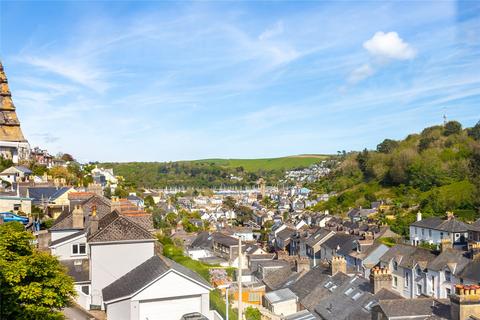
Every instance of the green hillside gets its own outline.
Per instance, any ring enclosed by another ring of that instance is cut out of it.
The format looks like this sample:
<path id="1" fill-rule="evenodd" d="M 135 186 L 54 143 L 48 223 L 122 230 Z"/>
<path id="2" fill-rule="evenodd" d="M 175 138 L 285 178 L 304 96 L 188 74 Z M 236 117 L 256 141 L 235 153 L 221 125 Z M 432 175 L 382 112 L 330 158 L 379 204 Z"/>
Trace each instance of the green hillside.
<path id="1" fill-rule="evenodd" d="M 472 128 L 463 129 L 460 123 L 452 121 L 443 126 L 428 127 L 418 134 L 412 134 L 400 141 L 386 139 L 378 145 L 376 150 L 364 150 L 343 155 L 341 163 L 331 175 L 309 186 L 319 193 L 336 191 L 338 195 L 316 206 L 315 210 L 323 210 L 327 209 L 336 214 L 344 214 L 352 207 L 370 207 L 371 201 L 386 200 L 391 208 L 384 216 L 380 215 L 378 219 L 390 219 L 389 223 L 398 231 L 404 233 L 406 225 L 415 219 L 416 211 L 421 210 L 427 216 L 432 215 L 443 216 L 448 211 L 452 211 L 463 220 L 472 221 L 479 218 L 480 194 L 480 122 Z"/>
<path id="2" fill-rule="evenodd" d="M 285 170 L 308 167 L 312 164 L 320 162 L 330 156 L 322 155 L 299 155 L 297 156 L 263 159 L 209 159 L 189 161 L 165 162 L 139 162 L 117 163 L 104 163 L 99 165 L 109 168 L 113 168 L 116 175 L 123 176 L 128 183 L 134 188 L 143 187 L 154 188 L 152 187 L 162 188 L 168 186 L 185 186 L 199 188 L 206 188 L 217 187 L 223 185 L 230 185 L 243 186 L 255 184 L 258 179 L 262 176 L 269 183 L 275 183 L 284 176 Z M 232 175 L 236 177 L 242 177 L 241 181 L 231 179 Z"/>
<path id="3" fill-rule="evenodd" d="M 307 167 L 315 163 L 319 163 L 323 160 L 328 159 L 329 156 L 325 155 L 301 155 L 297 156 L 293 156 L 276 158 L 254 159 L 212 159 L 196 160 L 191 162 L 198 163 L 211 163 L 226 168 L 232 168 L 243 167 L 245 171 L 254 172 L 262 170 L 288 170 L 303 167 Z"/>

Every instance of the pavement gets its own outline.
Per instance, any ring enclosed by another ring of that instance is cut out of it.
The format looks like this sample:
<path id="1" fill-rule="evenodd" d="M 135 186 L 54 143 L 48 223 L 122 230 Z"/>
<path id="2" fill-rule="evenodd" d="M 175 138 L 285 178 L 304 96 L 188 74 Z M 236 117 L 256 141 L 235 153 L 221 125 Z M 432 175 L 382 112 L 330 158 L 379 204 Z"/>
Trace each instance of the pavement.
<path id="1" fill-rule="evenodd" d="M 91 315 L 81 308 L 77 306 L 71 306 L 73 307 L 64 308 L 63 313 L 68 320 L 88 320 L 97 319 Z"/>

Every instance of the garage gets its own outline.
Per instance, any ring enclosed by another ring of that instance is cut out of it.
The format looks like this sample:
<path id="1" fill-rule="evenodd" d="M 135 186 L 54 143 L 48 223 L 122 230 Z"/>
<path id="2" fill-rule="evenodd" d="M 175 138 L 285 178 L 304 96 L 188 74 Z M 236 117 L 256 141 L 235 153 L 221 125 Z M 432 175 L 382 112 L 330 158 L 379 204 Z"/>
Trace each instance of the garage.
<path id="1" fill-rule="evenodd" d="M 201 296 L 195 296 L 193 297 L 184 297 L 172 299 L 166 299 L 150 301 L 141 301 L 139 305 L 139 320 L 179 320 L 185 313 L 196 312 L 201 312 Z"/>

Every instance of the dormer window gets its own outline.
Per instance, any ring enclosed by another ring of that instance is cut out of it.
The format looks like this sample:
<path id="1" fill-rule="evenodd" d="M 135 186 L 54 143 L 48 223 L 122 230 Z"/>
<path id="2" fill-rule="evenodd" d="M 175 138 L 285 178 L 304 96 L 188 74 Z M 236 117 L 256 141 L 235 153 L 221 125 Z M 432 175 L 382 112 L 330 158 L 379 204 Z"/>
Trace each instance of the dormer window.
<path id="1" fill-rule="evenodd" d="M 393 268 L 395 271 L 398 270 L 398 264 L 395 260 L 393 263 Z"/>
<path id="2" fill-rule="evenodd" d="M 422 270 L 419 268 L 416 269 L 417 276 L 421 276 L 422 274 Z"/>

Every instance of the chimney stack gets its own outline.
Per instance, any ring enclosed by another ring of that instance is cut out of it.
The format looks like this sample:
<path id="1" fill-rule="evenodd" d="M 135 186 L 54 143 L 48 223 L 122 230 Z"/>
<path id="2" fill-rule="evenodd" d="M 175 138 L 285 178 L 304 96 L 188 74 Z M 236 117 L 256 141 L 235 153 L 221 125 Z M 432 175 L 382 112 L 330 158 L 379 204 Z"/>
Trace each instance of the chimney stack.
<path id="1" fill-rule="evenodd" d="M 470 253 L 472 260 L 480 260 L 480 242 L 475 242 L 477 243 L 472 243 L 469 245 Z"/>
<path id="2" fill-rule="evenodd" d="M 372 293 L 375 294 L 381 290 L 384 289 L 391 289 L 392 287 L 392 276 L 390 272 L 387 267 L 377 267 L 379 266 L 372 268 L 370 272 L 370 282 L 372 290 Z"/>
<path id="3" fill-rule="evenodd" d="M 299 273 L 304 271 L 308 272 L 310 269 L 310 260 L 308 257 L 302 256 L 298 256 L 296 260 L 295 261 L 295 271 Z"/>
<path id="4" fill-rule="evenodd" d="M 96 208 L 95 204 L 93 207 L 92 205 L 92 209 L 90 221 L 90 234 L 92 234 L 96 233 L 99 227 L 99 219 L 97 215 Z"/>
<path id="5" fill-rule="evenodd" d="M 455 293 L 450 295 L 450 309 L 451 313 L 450 315 L 452 320 L 465 320 L 473 318 L 471 316 L 480 317 L 480 285 L 455 285 Z"/>
<path id="6" fill-rule="evenodd" d="M 447 249 L 452 249 L 453 247 L 453 245 L 451 239 L 448 237 L 441 239 L 441 245 L 440 243 L 441 251 L 442 252 L 443 252 Z"/>
<path id="7" fill-rule="evenodd" d="M 417 212 L 417 221 L 421 221 L 422 219 L 422 214 L 419 210 L 419 212 Z"/>
<path id="8" fill-rule="evenodd" d="M 332 276 L 339 272 L 343 272 L 345 274 L 347 273 L 346 262 L 345 258 L 342 256 L 334 256 L 332 257 L 331 266 L 331 274 Z"/>
<path id="9" fill-rule="evenodd" d="M 75 205 L 75 206 L 72 212 L 72 227 L 75 229 L 83 229 L 84 227 L 84 213 L 82 207 L 79 205 Z"/>
<path id="10" fill-rule="evenodd" d="M 115 211 L 116 210 L 120 212 L 121 202 L 120 202 L 118 197 L 116 196 L 112 196 L 111 199 L 111 212 Z"/>

